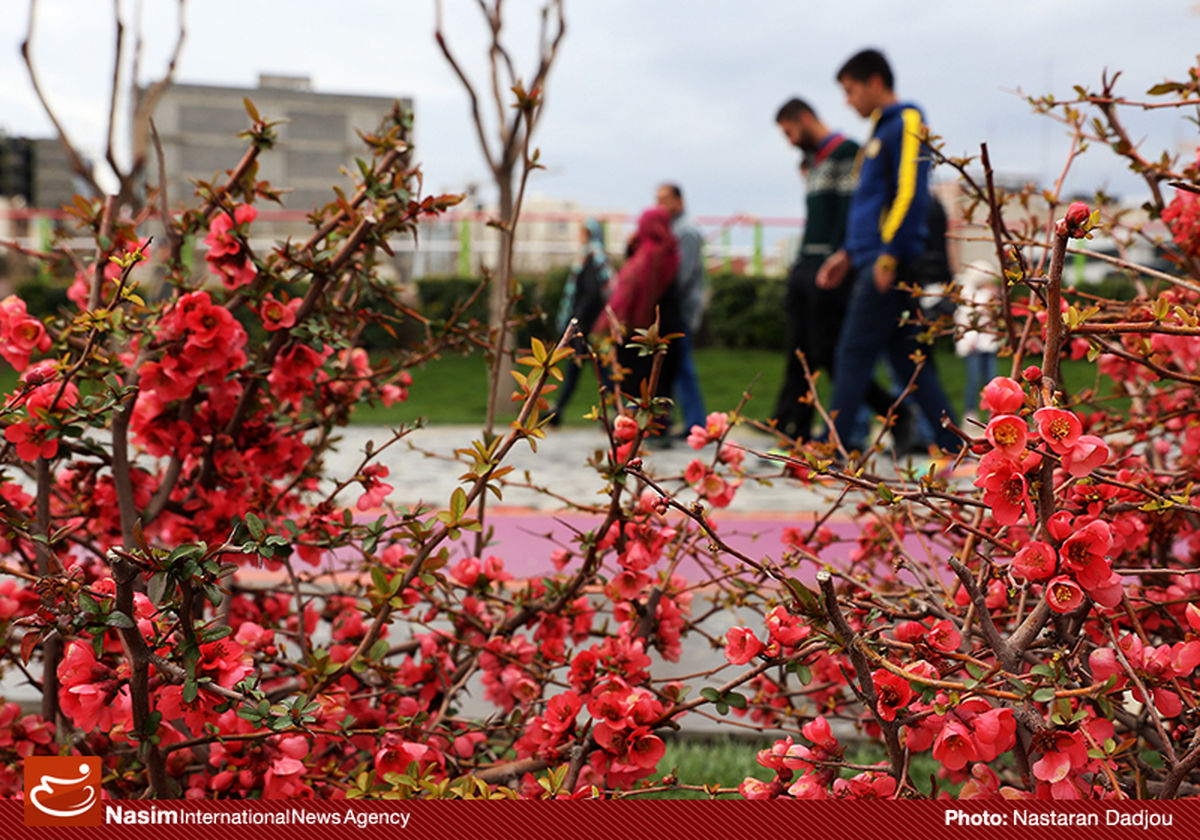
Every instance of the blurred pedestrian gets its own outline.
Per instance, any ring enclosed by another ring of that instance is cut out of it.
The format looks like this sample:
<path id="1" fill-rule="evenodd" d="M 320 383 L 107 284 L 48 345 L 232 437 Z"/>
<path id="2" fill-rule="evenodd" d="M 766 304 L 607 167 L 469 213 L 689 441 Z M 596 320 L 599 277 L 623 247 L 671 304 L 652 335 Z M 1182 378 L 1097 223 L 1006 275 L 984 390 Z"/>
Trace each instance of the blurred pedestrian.
<path id="1" fill-rule="evenodd" d="M 556 324 L 558 335 L 562 335 L 571 319 L 576 319 L 580 332 L 570 343 L 576 354 L 568 361 L 563 383 L 558 390 L 551 426 L 561 426 L 564 410 L 577 385 L 581 366 L 590 355 L 586 333 L 602 312 L 608 296 L 610 272 L 604 240 L 604 228 L 598 219 L 590 218 L 583 222 L 580 229 L 581 252 L 567 277 L 560 302 Z"/>
<path id="2" fill-rule="evenodd" d="M 676 333 L 681 327 L 679 309 L 673 288 L 679 265 L 679 252 L 671 227 L 671 218 L 667 212 L 656 206 L 642 212 L 630 249 L 630 256 L 614 278 L 608 303 L 597 319 L 592 331 L 603 334 L 615 331 L 619 334 L 617 342 L 617 363 L 629 372 L 621 382 L 623 393 L 636 399 L 640 394 L 642 384 L 650 379 L 654 362 L 654 355 L 641 355 L 637 347 L 628 346 L 636 330 L 648 328 L 658 320 L 660 334 Z M 668 398 L 672 392 L 677 361 L 677 352 L 667 352 L 661 368 L 655 395 Z M 664 427 L 669 421 L 669 415 L 660 422 Z"/>
<path id="3" fill-rule="evenodd" d="M 899 101 L 894 91 L 894 75 L 885 57 L 876 50 L 865 50 L 851 57 L 836 74 L 850 105 L 863 117 L 872 118 L 872 131 L 859 156 L 859 177 L 849 212 L 844 247 L 829 258 L 819 270 L 817 282 L 823 288 L 834 288 L 850 274 L 854 280 L 847 315 L 836 350 L 836 366 L 843 371 L 870 372 L 885 352 L 902 387 L 912 380 L 916 369 L 912 355 L 930 352 L 918 342 L 918 326 L 902 316 L 916 305 L 911 295 L 898 287 L 915 282 L 915 265 L 924 253 L 927 236 L 929 157 L 920 153 L 926 131 L 923 114 L 917 106 Z M 955 416 L 933 367 L 924 364 L 915 378 L 915 399 L 942 449 L 957 451 L 961 441 L 940 423 L 942 415 Z M 855 437 L 854 422 L 868 384 L 862 375 L 836 377 L 831 405 L 838 437 L 847 450 L 862 448 L 863 441 Z"/>
<path id="4" fill-rule="evenodd" d="M 693 354 L 694 338 L 699 333 L 705 305 L 705 271 L 702 252 L 703 242 L 701 234 L 691 223 L 686 214 L 681 188 L 672 182 L 658 186 L 655 203 L 672 217 L 672 231 L 676 238 L 679 251 L 679 268 L 675 281 L 675 292 L 683 334 L 673 345 L 678 355 L 674 392 L 682 417 L 684 436 L 695 425 L 704 426 L 707 417 Z"/>
<path id="5" fill-rule="evenodd" d="M 799 98 L 791 98 L 777 112 L 776 121 L 787 140 L 802 152 L 801 172 L 805 179 L 805 225 L 799 251 L 788 275 L 785 300 L 786 338 L 785 375 L 773 415 L 778 430 L 790 438 L 808 439 L 812 432 L 814 409 L 804 362 L 813 375 L 824 369 L 836 380 L 835 350 L 845 315 L 851 285 L 847 283 L 828 290 L 816 286 L 816 274 L 825 260 L 843 245 L 847 214 L 855 185 L 854 165 L 859 146 L 821 121 L 812 107 Z M 873 372 L 869 372 L 865 400 L 877 414 L 887 414 L 894 397 L 874 381 Z M 910 433 L 907 413 L 898 417 L 893 432 L 897 437 Z"/>

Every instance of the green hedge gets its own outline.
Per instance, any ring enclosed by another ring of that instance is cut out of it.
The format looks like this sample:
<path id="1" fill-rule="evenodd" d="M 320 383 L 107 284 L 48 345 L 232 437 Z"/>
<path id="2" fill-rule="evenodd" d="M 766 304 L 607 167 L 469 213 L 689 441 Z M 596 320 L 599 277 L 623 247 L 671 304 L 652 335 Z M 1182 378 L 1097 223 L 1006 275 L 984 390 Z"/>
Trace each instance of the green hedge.
<path id="1" fill-rule="evenodd" d="M 782 349 L 784 338 L 784 278 L 717 275 L 709 278 L 710 297 L 700 334 L 694 338 L 698 346 L 734 349 L 749 348 L 772 350 Z M 555 333 L 555 319 L 567 272 L 564 268 L 539 277 L 518 277 L 519 295 L 513 310 L 520 324 L 517 331 L 518 342 L 526 344 L 534 336 L 547 340 Z M 416 281 L 420 312 L 434 321 L 445 321 L 457 303 L 468 298 L 480 283 L 480 278 L 428 277 Z M 66 284 L 59 280 L 47 282 L 34 279 L 24 282 L 16 292 L 26 301 L 30 313 L 42 318 L 54 314 L 62 308 L 73 309 L 66 299 Z M 421 339 L 422 332 L 416 323 L 400 324 L 396 339 L 380 326 L 370 326 L 363 336 L 368 349 L 386 349 L 413 344 Z M 485 288 L 463 316 L 487 324 L 487 292 Z M 250 312 L 238 312 L 251 332 L 258 326 Z M 376 301 L 369 297 L 359 303 L 369 309 Z"/>
<path id="2" fill-rule="evenodd" d="M 701 346 L 735 349 L 748 348 L 782 351 L 785 339 L 785 278 L 730 275 L 717 275 L 709 278 L 710 297 L 697 343 Z"/>

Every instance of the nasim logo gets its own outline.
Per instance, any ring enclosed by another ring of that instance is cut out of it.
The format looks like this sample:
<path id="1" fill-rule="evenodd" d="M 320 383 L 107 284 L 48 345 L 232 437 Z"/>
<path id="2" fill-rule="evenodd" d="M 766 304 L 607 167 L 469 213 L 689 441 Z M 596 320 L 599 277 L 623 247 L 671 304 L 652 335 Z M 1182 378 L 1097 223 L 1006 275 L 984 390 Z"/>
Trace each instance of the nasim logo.
<path id="1" fill-rule="evenodd" d="M 103 820 L 103 808 L 101 798 L 101 761 L 99 757 L 70 756 L 29 756 L 24 761 L 24 820 L 26 826 L 100 826 Z"/>

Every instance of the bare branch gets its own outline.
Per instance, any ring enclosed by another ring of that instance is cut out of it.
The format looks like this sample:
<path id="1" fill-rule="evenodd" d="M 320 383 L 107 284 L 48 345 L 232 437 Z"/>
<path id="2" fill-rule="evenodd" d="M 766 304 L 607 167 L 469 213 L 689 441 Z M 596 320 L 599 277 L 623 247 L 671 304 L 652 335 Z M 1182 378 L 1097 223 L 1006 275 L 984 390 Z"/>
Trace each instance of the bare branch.
<path id="1" fill-rule="evenodd" d="M 31 49 L 34 33 L 37 0 L 30 0 L 28 28 L 20 49 L 34 91 L 47 116 L 53 125 L 57 134 L 67 153 L 72 171 L 85 180 L 93 192 L 98 195 L 104 192 L 95 179 L 94 172 L 90 165 L 86 164 L 67 134 L 65 128 L 50 105 L 42 89 L 31 55 Z"/>
<path id="2" fill-rule="evenodd" d="M 186 36 L 185 17 L 185 0 L 178 0 L 178 30 L 175 44 L 163 75 L 156 81 L 148 86 L 143 94 L 139 96 L 138 81 L 136 77 L 131 80 L 131 97 L 136 103 L 132 121 L 132 160 L 130 168 L 130 174 L 140 172 L 146 161 L 149 129 L 149 119 L 157 104 L 172 82 Z"/>
<path id="3" fill-rule="evenodd" d="M 484 155 L 490 170 L 495 174 L 497 166 L 485 133 L 484 123 L 479 108 L 479 101 L 474 87 L 451 52 L 442 31 L 442 24 L 441 1 L 437 0 L 436 7 L 435 39 L 445 58 L 463 85 L 470 100 L 472 119 L 475 126 L 481 150 Z"/>
<path id="4" fill-rule="evenodd" d="M 122 175 L 115 156 L 115 123 L 122 62 L 124 54 L 124 40 L 125 28 L 120 13 L 120 0 L 113 0 L 113 12 L 116 28 L 116 40 L 114 53 L 113 72 L 110 93 L 107 132 L 106 159 L 112 171 L 121 179 Z"/>

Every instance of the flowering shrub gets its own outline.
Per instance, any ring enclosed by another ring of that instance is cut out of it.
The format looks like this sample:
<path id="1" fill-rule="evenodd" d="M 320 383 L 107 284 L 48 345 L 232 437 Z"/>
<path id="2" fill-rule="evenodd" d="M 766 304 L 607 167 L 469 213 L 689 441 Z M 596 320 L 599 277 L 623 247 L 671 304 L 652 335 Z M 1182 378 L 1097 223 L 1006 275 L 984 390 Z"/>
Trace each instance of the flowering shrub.
<path id="1" fill-rule="evenodd" d="M 320 478 L 332 433 L 359 401 L 402 402 L 412 381 L 398 364 L 371 359 L 356 342 L 365 324 L 388 314 L 356 305 L 366 292 L 388 293 L 375 273 L 375 251 L 456 199 L 418 196 L 399 114 L 366 139 L 373 153 L 355 189 L 315 213 L 313 237 L 260 254 L 251 247 L 256 205 L 275 191 L 255 178 L 253 160 L 272 145 L 270 126 L 252 114 L 251 151 L 221 185 L 201 184 L 199 208 L 166 220 L 168 292 L 149 303 L 140 294 L 148 245 L 137 225 L 107 202 L 77 204 L 80 225 L 96 236 L 97 256 L 76 275 L 75 313 L 43 324 L 15 298 L 0 303 L 0 353 L 22 376 L 4 404 L 0 609 L 4 667 L 37 675 L 44 697 L 40 713 L 0 703 L 0 792 L 18 793 L 22 758 L 71 750 L 104 756 L 110 797 L 578 796 L 647 789 L 676 723 L 692 714 L 782 735 L 757 756 L 764 775 L 739 788 L 747 798 L 1025 797 L 1096 798 L 1193 795 L 1198 789 L 1196 665 L 1200 665 L 1200 585 L 1196 579 L 1200 426 L 1195 389 L 1200 380 L 1200 272 L 1190 261 L 1181 215 L 1168 220 L 1176 274 L 1152 271 L 1135 301 L 1096 301 L 1061 288 L 1067 246 L 1099 228 L 1120 236 L 1119 222 L 1072 205 L 1046 244 L 999 225 L 1009 284 L 983 320 L 1010 339 L 1012 370 L 983 389 L 979 428 L 959 429 L 963 451 L 924 470 L 883 469 L 881 456 L 792 441 L 772 481 L 799 481 L 828 499 L 828 514 L 785 528 L 783 542 L 752 555 L 730 546 L 718 515 L 749 479 L 745 449 L 729 440 L 741 412 L 715 413 L 687 436 L 697 454 L 681 476 L 656 475 L 642 445 L 660 412 L 654 390 L 599 399 L 594 413 L 607 441 L 592 463 L 607 500 L 577 505 L 593 522 L 547 555 L 546 574 L 521 580 L 499 555 L 464 549 L 463 536 L 488 529 L 484 496 L 503 494 L 513 447 L 538 442 L 548 421 L 546 397 L 569 351 L 570 334 L 518 353 L 513 424 L 457 451 L 462 485 L 437 508 L 392 509 L 388 497 L 402 478 L 375 461 L 406 429 L 369 448 L 353 475 Z M 1059 369 L 1063 352 L 1093 361 L 1132 408 L 1118 411 L 1098 392 L 1067 393 Z M 685 645 L 716 645 L 721 659 L 708 674 L 664 679 L 659 663 L 679 661 Z M 479 340 L 453 319 L 425 325 L 433 345 Z M 206 240 L 205 270 L 194 275 L 179 257 L 183 235 Z M 652 327 L 628 339 L 657 355 L 666 343 Z M 940 766 L 932 788 L 911 769 L 922 754 Z M 469 691 L 495 710 L 484 718 L 460 710 Z M 865 763 L 849 759 L 851 745 L 874 747 Z"/>

